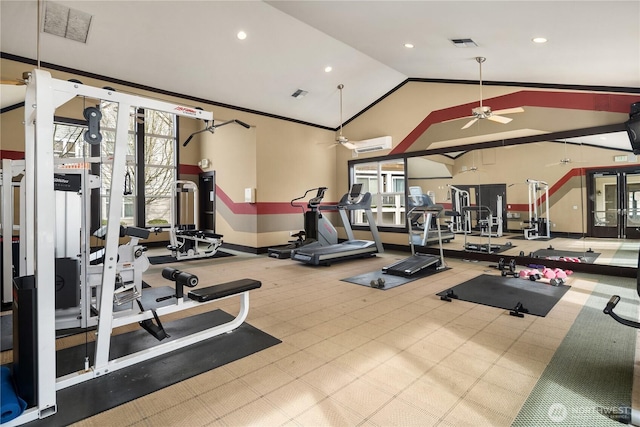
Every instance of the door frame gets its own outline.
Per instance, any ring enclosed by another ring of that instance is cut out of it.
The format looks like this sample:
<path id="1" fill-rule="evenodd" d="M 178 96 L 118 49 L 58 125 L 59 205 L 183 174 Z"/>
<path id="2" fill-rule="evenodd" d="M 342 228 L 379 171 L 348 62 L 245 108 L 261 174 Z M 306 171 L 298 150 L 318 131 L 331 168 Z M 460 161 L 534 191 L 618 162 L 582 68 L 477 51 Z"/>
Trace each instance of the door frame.
<path id="1" fill-rule="evenodd" d="M 199 220 L 200 228 L 204 231 L 215 233 L 216 231 L 216 180 L 215 171 L 207 171 L 199 173 L 199 180 L 198 184 L 199 194 Z M 207 189 L 204 183 L 206 178 L 211 178 L 212 186 L 211 190 Z M 210 228 L 206 226 L 208 222 L 206 219 L 208 215 L 210 218 L 211 224 Z M 212 209 L 208 211 L 207 206 L 212 202 Z"/>
<path id="2" fill-rule="evenodd" d="M 586 216 L 587 222 L 587 236 L 601 238 L 617 238 L 621 239 L 640 238 L 640 232 L 630 231 L 626 224 L 628 204 L 626 199 L 627 177 L 630 174 L 640 174 L 640 166 L 632 166 L 600 168 L 590 169 L 586 171 L 587 210 Z M 595 177 L 602 176 L 612 176 L 616 178 L 617 196 L 616 194 L 617 208 L 617 223 L 615 227 L 608 227 L 596 226 L 593 213 L 595 209 L 597 193 L 595 186 Z"/>

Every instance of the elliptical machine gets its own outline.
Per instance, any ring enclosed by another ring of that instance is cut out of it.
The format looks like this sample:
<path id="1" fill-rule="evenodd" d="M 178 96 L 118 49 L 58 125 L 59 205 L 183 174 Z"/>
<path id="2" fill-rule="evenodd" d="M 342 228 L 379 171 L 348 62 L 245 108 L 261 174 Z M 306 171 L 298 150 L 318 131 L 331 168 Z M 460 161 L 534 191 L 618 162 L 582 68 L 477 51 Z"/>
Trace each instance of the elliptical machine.
<path id="1" fill-rule="evenodd" d="M 336 230 L 329 220 L 320 213 L 320 204 L 328 187 L 318 187 L 306 191 L 303 196 L 291 200 L 290 204 L 294 207 L 298 207 L 303 211 L 304 219 L 304 229 L 290 236 L 298 238 L 286 245 L 270 248 L 268 248 L 268 256 L 279 259 L 286 259 L 290 258 L 292 250 L 309 244 L 314 243 L 320 246 L 326 246 L 336 244 L 338 240 Z M 300 200 L 305 199 L 307 194 L 317 190 L 316 195 L 308 200 L 305 211 L 304 204 L 294 203 Z"/>

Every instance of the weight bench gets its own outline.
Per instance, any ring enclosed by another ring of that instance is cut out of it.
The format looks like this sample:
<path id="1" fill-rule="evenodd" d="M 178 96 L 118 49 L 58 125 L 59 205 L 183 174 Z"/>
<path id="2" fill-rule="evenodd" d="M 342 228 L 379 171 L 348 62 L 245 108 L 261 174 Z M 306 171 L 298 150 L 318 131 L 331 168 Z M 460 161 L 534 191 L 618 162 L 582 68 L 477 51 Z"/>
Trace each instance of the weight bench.
<path id="1" fill-rule="evenodd" d="M 105 368 L 111 371 L 135 364 L 153 357 L 159 356 L 235 330 L 242 325 L 248 316 L 249 308 L 249 291 L 261 287 L 261 282 L 253 279 L 241 279 L 229 282 L 193 290 L 188 293 L 188 298 L 178 298 L 175 304 L 159 307 L 154 310 L 145 310 L 133 315 L 123 313 L 115 313 L 112 322 L 113 328 L 130 324 L 135 321 L 142 322 L 152 319 L 159 319 L 160 316 L 177 312 L 213 302 L 222 299 L 232 297 L 236 295 L 240 296 L 240 306 L 238 314 L 232 319 L 225 323 L 179 338 L 166 341 L 155 346 L 151 352 L 147 349 L 116 359 L 110 360 Z"/>
<path id="2" fill-rule="evenodd" d="M 193 300 L 200 302 L 205 302 L 230 296 L 241 293 L 247 293 L 251 290 L 256 289 L 261 287 L 261 282 L 253 279 L 241 279 L 233 281 L 191 291 L 188 293 L 188 297 Z"/>

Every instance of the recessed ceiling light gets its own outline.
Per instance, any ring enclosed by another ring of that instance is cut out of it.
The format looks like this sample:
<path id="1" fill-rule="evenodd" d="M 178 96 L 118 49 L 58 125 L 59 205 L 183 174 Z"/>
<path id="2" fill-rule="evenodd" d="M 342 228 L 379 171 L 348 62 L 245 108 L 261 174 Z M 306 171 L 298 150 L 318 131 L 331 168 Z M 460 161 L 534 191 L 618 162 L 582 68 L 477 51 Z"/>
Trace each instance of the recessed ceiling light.
<path id="1" fill-rule="evenodd" d="M 324 71 L 327 72 L 327 73 L 332 71 L 332 67 L 330 66 L 326 66 L 328 67 L 325 67 Z"/>
<path id="2" fill-rule="evenodd" d="M 538 44 L 546 43 L 548 40 L 546 38 L 542 37 L 536 37 L 531 40 L 535 43 L 540 43 Z"/>
<path id="3" fill-rule="evenodd" d="M 410 43 L 406 43 L 405 42 L 404 47 L 409 48 L 409 49 L 414 48 L 414 45 Z"/>
<path id="4" fill-rule="evenodd" d="M 240 40 L 242 40 L 246 39 L 247 35 L 244 31 L 239 31 L 237 34 L 237 38 Z"/>

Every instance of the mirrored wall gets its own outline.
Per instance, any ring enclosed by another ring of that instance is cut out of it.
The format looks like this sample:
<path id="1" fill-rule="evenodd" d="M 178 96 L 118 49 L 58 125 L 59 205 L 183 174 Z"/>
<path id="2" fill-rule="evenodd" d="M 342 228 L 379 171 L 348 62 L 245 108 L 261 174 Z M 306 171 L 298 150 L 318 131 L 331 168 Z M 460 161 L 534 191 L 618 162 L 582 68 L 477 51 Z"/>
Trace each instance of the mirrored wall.
<path id="1" fill-rule="evenodd" d="M 553 259 L 628 267 L 636 267 L 640 245 L 640 165 L 637 157 L 631 153 L 629 141 L 625 131 L 581 137 L 522 143 L 493 143 L 487 148 L 478 145 L 453 147 L 450 151 L 407 158 L 407 188 L 411 191 L 421 191 L 449 211 L 446 220 L 447 225 L 455 234 L 455 238 L 445 245 L 446 249 L 465 251 L 467 247 L 490 245 L 492 252 L 502 256 L 533 255 Z"/>

